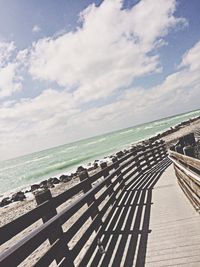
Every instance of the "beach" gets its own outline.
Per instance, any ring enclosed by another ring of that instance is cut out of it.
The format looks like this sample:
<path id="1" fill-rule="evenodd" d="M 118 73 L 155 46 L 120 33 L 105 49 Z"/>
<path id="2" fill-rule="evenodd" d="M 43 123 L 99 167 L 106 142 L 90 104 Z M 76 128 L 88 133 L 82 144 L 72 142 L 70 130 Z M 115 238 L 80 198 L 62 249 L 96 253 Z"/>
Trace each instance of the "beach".
<path id="1" fill-rule="evenodd" d="M 27 212 L 35 207 L 36 207 L 36 202 L 33 194 L 28 192 L 27 196 L 27 200 L 14 202 L 4 207 L 0 207 L 0 215 L 1 219 L 0 223 L 0 227 L 8 223 L 18 217 Z M 170 133 L 163 137 L 162 138 L 166 143 L 167 147 L 171 146 L 172 144 L 177 142 L 179 137 L 180 137 L 193 132 L 200 128 L 200 118 L 188 124 L 184 126 L 182 126 L 176 131 L 172 133 Z M 52 188 L 51 189 L 52 196 L 56 196 L 75 185 L 76 184 L 80 182 L 79 177 L 76 177 L 65 183 L 61 183 Z M 94 173 L 96 171 L 91 171 L 90 174 Z M 109 160 L 109 157 L 106 159 Z M 97 168 L 96 173 L 98 170 Z"/>
<path id="2" fill-rule="evenodd" d="M 0 215 L 1 219 L 0 223 L 0 227 L 14 220 L 18 217 L 22 215 L 35 208 L 37 204 L 36 203 L 33 193 L 29 192 L 26 199 L 22 201 L 17 201 L 5 206 L 0 208 Z M 179 127 L 175 127 L 171 130 L 172 132 L 167 134 L 166 135 L 167 131 L 162 134 L 162 138 L 166 143 L 168 147 L 177 142 L 178 138 L 187 134 L 195 131 L 200 128 L 200 118 L 191 121 L 187 121 L 187 123 L 179 125 Z M 55 187 L 50 189 L 51 190 L 52 196 L 56 196 L 70 188 L 76 184 L 80 181 L 78 176 L 74 176 L 74 178 L 67 182 L 59 183 Z M 0 252 L 7 250 L 10 246 L 12 244 L 16 242 L 20 239 L 24 237 L 30 232 L 38 226 L 42 224 L 42 220 L 39 220 L 11 240 L 6 243 L 0 247 Z M 40 250 L 36 251 L 22 264 L 19 266 L 27 266 L 27 261 L 31 265 L 33 265 L 37 258 L 41 255 L 47 250 L 50 245 L 47 240 L 40 249 Z M 65 230 L 69 228 L 76 220 L 78 215 L 72 217 L 68 222 L 64 229 Z M 64 206 L 70 205 L 76 198 L 73 198 L 66 202 Z M 99 170 L 98 168 L 89 172 L 90 175 Z M 63 205 L 58 208 L 57 212 L 61 212 Z M 107 162 L 110 158 L 109 156 L 103 160 Z M 73 248 L 73 242 L 77 242 L 74 239 L 71 244 Z M 80 197 L 81 193 L 75 197 L 77 198 Z M 87 209 L 87 206 L 84 206 L 83 209 Z"/>

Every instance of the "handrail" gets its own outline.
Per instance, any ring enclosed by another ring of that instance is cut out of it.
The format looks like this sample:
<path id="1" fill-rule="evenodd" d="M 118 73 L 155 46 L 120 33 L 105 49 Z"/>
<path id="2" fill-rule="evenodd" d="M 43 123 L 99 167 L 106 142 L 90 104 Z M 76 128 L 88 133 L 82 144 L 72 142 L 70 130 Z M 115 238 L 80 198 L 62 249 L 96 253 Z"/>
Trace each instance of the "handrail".
<path id="1" fill-rule="evenodd" d="M 0 228 L 0 245 L 4 243 L 23 230 L 34 223 L 42 217 L 44 213 L 44 211 L 48 211 L 52 203 L 53 203 L 56 208 L 65 202 L 82 191 L 85 186 L 87 182 L 82 180 L 81 182 L 60 194 L 54 197 L 50 201 L 42 204 L 29 212 L 23 215 L 11 222 L 4 226 Z M 93 182 L 97 180 L 101 177 L 107 172 L 108 172 L 117 166 L 118 164 L 122 163 L 118 168 L 114 170 L 117 172 L 121 171 L 130 163 L 135 161 L 138 157 L 135 152 L 131 152 L 116 162 L 101 170 L 97 173 L 89 177 L 90 181 Z M 164 147 L 163 142 L 159 142 L 156 147 L 156 143 L 152 144 L 152 149 L 147 149 L 139 155 L 140 158 L 149 152 L 153 153 L 154 150 L 159 149 Z M 124 163 L 123 163 L 125 161 L 133 155 L 135 155 L 135 157 Z"/>
<path id="2" fill-rule="evenodd" d="M 183 155 L 177 152 L 173 151 L 170 150 L 169 153 L 171 158 L 175 158 L 173 159 L 178 160 L 185 162 L 183 163 L 189 166 L 193 167 L 200 171 L 200 160 L 195 158 L 190 157 L 185 155 Z"/>
<path id="3" fill-rule="evenodd" d="M 48 213 L 49 209 L 58 207 L 73 196 L 84 190 L 88 182 L 91 184 L 103 176 L 105 178 L 99 181 L 81 196 L 78 197 L 75 201 L 53 217 L 39 226 L 16 244 L 0 255 L 0 266 L 16 266 L 23 261 L 37 248 L 47 239 L 55 227 L 63 225 L 86 204 L 90 203 L 88 209 L 86 209 L 77 221 L 71 226 L 67 232 L 63 232 L 45 254 L 40 259 L 37 266 L 46 266 L 53 259 L 55 259 L 53 251 L 55 252 L 60 246 L 64 248 L 62 253 L 60 252 L 61 259 L 67 256 L 73 262 L 80 250 L 80 246 L 84 240 L 89 238 L 94 230 L 98 231 L 102 218 L 113 204 L 118 196 L 122 191 L 122 189 L 130 183 L 130 179 L 139 179 L 140 175 L 155 165 L 166 156 L 166 148 L 164 143 L 161 139 L 161 141 L 138 149 L 137 154 L 133 151 L 127 154 L 122 158 L 103 169 L 99 172 L 89 177 L 63 193 L 42 204 L 33 210 L 23 215 L 14 221 L 0 228 L 0 244 L 3 244 L 19 233 L 33 223 L 44 216 L 44 213 Z M 87 220 L 92 215 L 92 222 L 83 235 L 72 250 L 67 249 L 67 244 L 69 241 Z M 99 205 L 103 206 L 98 212 Z M 44 265 L 39 264 L 43 262 Z M 105 199 L 109 196 L 108 200 Z M 112 169 L 113 171 L 109 174 Z"/>
<path id="4" fill-rule="evenodd" d="M 200 209 L 200 160 L 195 158 L 190 157 L 176 152 L 171 150 L 169 150 L 169 157 L 174 164 L 175 171 L 178 181 L 179 184 L 183 191 L 190 201 L 196 210 L 199 211 Z"/>

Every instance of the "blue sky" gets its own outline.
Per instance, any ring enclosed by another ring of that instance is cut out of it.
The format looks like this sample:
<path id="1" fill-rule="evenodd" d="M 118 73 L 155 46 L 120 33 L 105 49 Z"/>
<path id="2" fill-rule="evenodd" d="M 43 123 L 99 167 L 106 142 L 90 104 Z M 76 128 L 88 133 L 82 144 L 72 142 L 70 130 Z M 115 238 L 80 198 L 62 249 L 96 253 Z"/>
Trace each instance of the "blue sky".
<path id="1" fill-rule="evenodd" d="M 43 0 L 30 1 L 22 0 L 0 0 L 0 144 L 2 152 L 1 159 L 17 156 L 39 150 L 110 131 L 122 128 L 199 108 L 200 86 L 200 15 L 200 0 L 188 0 L 108 0 L 102 1 L 82 0 L 78 1 L 68 0 L 51 1 Z"/>

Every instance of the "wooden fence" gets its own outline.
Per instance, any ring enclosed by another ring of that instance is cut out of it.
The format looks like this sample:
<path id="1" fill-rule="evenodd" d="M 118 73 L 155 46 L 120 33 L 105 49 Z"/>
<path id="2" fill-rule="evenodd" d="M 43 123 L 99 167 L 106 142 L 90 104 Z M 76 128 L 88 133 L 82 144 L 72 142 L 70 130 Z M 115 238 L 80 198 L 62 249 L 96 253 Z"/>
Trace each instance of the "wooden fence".
<path id="1" fill-rule="evenodd" d="M 131 185 L 134 181 L 139 180 L 141 175 L 148 171 L 160 161 L 166 157 L 167 153 L 165 143 L 161 140 L 132 150 L 121 158 L 115 159 L 113 163 L 108 166 L 104 165 L 102 170 L 91 176 L 83 172 L 80 176 L 80 183 L 79 183 L 58 196 L 52 197 L 49 191 L 44 194 L 44 198 L 39 198 L 42 203 L 28 213 L 23 215 L 15 220 L 0 228 L 0 246 L 9 242 L 29 226 L 42 219 L 43 223 L 19 240 L 0 255 L 0 266 L 17 266 L 21 263 L 26 261 L 29 256 L 34 254 L 35 250 L 39 250 L 46 241 L 50 243 L 48 249 L 34 262 L 34 266 L 48 266 L 55 262 L 59 266 L 84 266 L 84 256 L 89 248 L 99 249 L 99 253 L 105 253 L 99 239 L 97 239 L 97 234 L 100 230 L 106 218 L 108 218 L 113 205 L 120 196 L 123 191 Z M 79 195 L 69 206 L 63 207 L 61 211 L 57 212 L 59 205 L 65 205 L 66 201 L 77 195 Z M 68 222 L 75 217 L 76 217 L 70 227 Z M 24 266 L 30 266 L 28 263 Z M 80 233 L 77 238 L 77 233 Z"/>
<path id="2" fill-rule="evenodd" d="M 183 191 L 189 199 L 194 207 L 198 212 L 200 209 L 200 160 L 184 155 L 181 154 L 170 150 L 169 152 L 170 156 L 169 156 L 172 161 L 173 161 L 176 175 L 178 180 L 178 182 Z"/>

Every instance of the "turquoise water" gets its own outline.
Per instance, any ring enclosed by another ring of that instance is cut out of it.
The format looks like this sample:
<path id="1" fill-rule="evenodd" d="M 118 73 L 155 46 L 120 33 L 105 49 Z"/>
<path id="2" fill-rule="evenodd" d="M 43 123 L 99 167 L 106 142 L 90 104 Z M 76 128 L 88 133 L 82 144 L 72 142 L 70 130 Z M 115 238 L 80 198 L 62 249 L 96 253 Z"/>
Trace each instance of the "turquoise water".
<path id="1" fill-rule="evenodd" d="M 45 150 L 21 157 L 1 162 L 0 163 L 0 193 L 20 187 L 32 184 L 45 178 L 55 176 L 62 173 L 74 170 L 79 165 L 90 162 L 96 159 L 99 159 L 138 141 L 148 138 L 173 126 L 183 121 L 200 115 L 200 110 L 162 119 L 157 121 L 151 122 L 109 133 L 83 140 Z"/>

